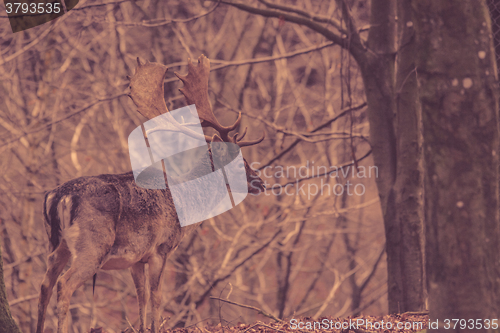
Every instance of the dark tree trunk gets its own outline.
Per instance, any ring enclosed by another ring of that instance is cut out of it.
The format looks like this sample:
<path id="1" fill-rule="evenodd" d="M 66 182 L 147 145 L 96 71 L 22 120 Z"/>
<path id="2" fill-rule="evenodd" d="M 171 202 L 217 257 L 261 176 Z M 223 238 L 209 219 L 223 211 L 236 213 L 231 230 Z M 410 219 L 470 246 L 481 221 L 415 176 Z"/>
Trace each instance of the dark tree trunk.
<path id="1" fill-rule="evenodd" d="M 388 300 L 390 313 L 422 310 L 425 304 L 424 253 L 422 211 L 422 181 L 420 164 L 421 152 L 419 141 L 419 108 L 414 59 L 414 51 L 413 28 L 407 26 L 406 21 L 411 14 L 408 1 L 399 1 L 396 7 L 396 2 L 384 0 L 372 1 L 371 24 L 368 46 L 376 56 L 367 56 L 367 60 L 358 62 L 362 69 L 368 105 L 368 111 L 370 126 L 370 136 L 375 164 L 379 169 L 380 177 L 376 179 L 383 212 L 385 229 L 388 275 Z M 396 33 L 402 37 L 399 43 L 399 52 L 396 53 Z M 400 17 L 398 26 L 395 21 L 396 15 Z M 397 72 L 394 70 L 397 53 Z"/>
<path id="2" fill-rule="evenodd" d="M 0 333 L 21 333 L 17 325 L 13 319 L 10 312 L 10 308 L 7 299 L 4 281 L 3 268 L 3 261 L 1 247 L 0 245 Z"/>
<path id="3" fill-rule="evenodd" d="M 498 107 L 495 65 L 495 52 L 493 47 L 486 0 L 437 1 L 433 0 L 413 1 L 417 37 L 417 60 L 422 109 L 426 179 L 425 183 L 426 243 L 427 274 L 429 286 L 429 307 L 431 320 L 460 319 L 498 318 L 499 252 L 498 241 L 500 237 L 498 213 Z M 447 330 L 442 327 L 439 331 L 447 332 L 460 330 Z"/>
<path id="4" fill-rule="evenodd" d="M 370 142 L 372 147 L 374 163 L 378 168 L 379 176 L 376 180 L 380 198 L 385 228 L 388 278 L 388 293 L 389 313 L 404 311 L 402 293 L 402 284 L 400 242 L 400 227 L 396 221 L 395 193 L 393 188 L 396 178 L 397 159 L 396 152 L 396 140 L 394 128 L 394 116 L 395 112 L 394 97 L 394 77 L 396 48 L 396 5 L 395 1 L 379 0 L 372 1 L 370 21 L 371 26 L 368 39 L 368 48 L 374 52 L 367 54 L 366 58 L 358 62 L 362 72 L 368 107 L 368 115 L 370 126 Z"/>
<path id="5" fill-rule="evenodd" d="M 493 39 L 496 56 L 497 66 L 497 70 L 500 62 L 500 0 L 488 0 L 488 5 L 490 12 L 491 23 L 492 27 Z"/>
<path id="6" fill-rule="evenodd" d="M 423 205 L 423 174 L 422 165 L 421 110 L 418 98 L 417 74 L 415 62 L 415 34 L 412 19 L 411 0 L 398 0 L 398 34 L 401 38 L 398 42 L 399 50 L 397 58 L 397 70 L 395 90 L 396 108 L 397 171 L 397 178 L 394 186 L 396 207 L 396 223 L 400 229 L 400 243 L 399 251 L 401 260 L 400 265 L 402 290 L 400 312 L 424 310 L 426 298 L 424 250 Z"/>

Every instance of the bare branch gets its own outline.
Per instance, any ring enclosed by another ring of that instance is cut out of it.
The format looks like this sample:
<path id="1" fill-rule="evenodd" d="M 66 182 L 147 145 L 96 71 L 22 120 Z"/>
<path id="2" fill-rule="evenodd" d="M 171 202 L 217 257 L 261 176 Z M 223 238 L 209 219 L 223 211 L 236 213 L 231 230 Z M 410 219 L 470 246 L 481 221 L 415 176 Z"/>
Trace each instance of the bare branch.
<path id="1" fill-rule="evenodd" d="M 203 302 L 205 298 L 213 288 L 215 288 L 218 283 L 225 280 L 230 276 L 240 267 L 249 260 L 265 248 L 269 246 L 276 238 L 281 232 L 281 229 L 277 229 L 279 230 L 267 241 L 237 263 L 225 274 L 218 274 L 217 278 L 215 278 L 211 284 L 198 299 L 195 303 L 197 307 Z"/>
<path id="2" fill-rule="evenodd" d="M 265 0 L 257 0 L 270 8 L 276 9 L 288 12 L 292 12 L 310 19 L 317 22 L 330 24 L 343 33 L 347 33 L 346 29 L 342 25 L 342 23 L 338 20 L 324 16 L 312 14 L 308 12 L 294 6 L 289 6 L 274 4 L 269 2 Z"/>
<path id="3" fill-rule="evenodd" d="M 286 331 L 278 329 L 266 324 L 259 322 L 255 325 L 263 326 L 269 328 L 273 330 L 275 330 L 279 332 L 285 333 Z"/>
<path id="4" fill-rule="evenodd" d="M 290 130 L 277 125 L 266 120 L 260 116 L 254 116 L 247 114 L 248 117 L 258 120 L 268 126 L 279 132 L 290 135 L 296 136 L 299 140 L 307 142 L 312 143 L 322 142 L 335 139 L 348 139 L 354 137 L 358 137 L 363 139 L 367 139 L 362 135 L 351 135 L 350 133 L 346 133 L 347 137 L 329 137 L 321 139 L 310 139 L 309 137 L 313 136 L 326 135 L 335 135 L 332 133 L 315 133 L 318 129 L 305 133 L 301 133 Z M 229 109 L 237 112 L 242 113 L 241 111 L 237 111 L 228 104 L 221 99 L 217 100 L 225 107 Z M 337 119 L 341 116 L 339 115 L 333 119 Z M 331 123 L 335 120 L 330 121 L 326 121 Z M 334 134 L 339 134 L 338 132 Z M 325 126 L 321 127 L 324 128 Z"/>
<path id="5" fill-rule="evenodd" d="M 19 298 L 18 298 L 10 302 L 9 301 L 9 306 L 11 307 L 18 304 L 26 301 L 30 301 L 30 300 L 38 298 L 39 295 L 38 294 L 34 294 L 32 295 L 27 296 Z"/>
<path id="6" fill-rule="evenodd" d="M 273 56 L 264 57 L 231 61 L 212 59 L 210 61 L 215 64 L 221 64 L 216 66 L 211 67 L 210 71 L 220 70 L 232 66 L 239 66 L 244 65 L 261 63 L 290 58 L 300 55 L 305 54 L 325 48 L 336 44 L 330 41 L 331 42 L 325 42 L 319 45 L 309 47 L 284 54 Z M 177 62 L 166 65 L 168 68 L 184 66 L 188 66 L 188 62 Z M 170 78 L 163 81 L 166 83 L 171 82 L 175 82 L 179 79 L 175 78 Z"/>
<path id="7" fill-rule="evenodd" d="M 337 0 L 342 10 L 342 14 L 343 18 L 347 25 L 347 33 L 349 37 L 349 42 L 351 43 L 352 42 L 361 44 L 361 40 L 358 29 L 357 28 L 349 8 L 345 1 L 346 0 Z"/>
<path id="8" fill-rule="evenodd" d="M 339 114 L 320 125 L 312 130 L 311 133 L 316 132 L 328 126 L 340 118 L 348 114 L 349 112 L 354 111 L 361 109 L 366 106 L 366 103 L 363 103 L 353 107 L 349 107 L 341 110 Z M 261 167 L 258 169 L 260 170 L 271 164 L 275 161 L 279 159 L 287 153 L 299 143 L 303 140 L 301 139 L 296 139 L 293 143 L 282 151 Z M 220 103 L 226 107 L 234 111 L 239 112 L 230 106 L 224 103 L 219 100 Z M 247 114 L 250 118 L 259 119 L 259 117 L 252 116 Z"/>
<path id="9" fill-rule="evenodd" d="M 82 6 L 75 8 L 71 9 L 75 11 L 82 10 L 90 8 L 103 6 L 112 5 L 118 5 L 126 2 L 130 2 L 134 0 L 123 0 L 119 1 L 113 1 L 101 3 L 93 4 Z"/>
<path id="10" fill-rule="evenodd" d="M 360 43 L 358 43 L 354 40 L 348 41 L 347 36 L 333 31 L 327 28 L 318 22 L 306 17 L 302 16 L 293 15 L 285 11 L 264 9 L 253 7 L 242 3 L 225 0 L 219 0 L 223 3 L 251 13 L 265 17 L 273 17 L 283 19 L 290 22 L 306 26 L 324 36 L 331 41 L 345 49 L 349 50 L 356 59 L 361 60 L 366 52 L 365 47 Z"/>
<path id="11" fill-rule="evenodd" d="M 50 26 L 46 29 L 38 36 L 30 42 L 13 54 L 10 55 L 2 59 L 0 59 L 0 66 L 2 66 L 8 62 L 9 62 L 15 59 L 22 54 L 31 48 L 36 45 L 42 40 L 59 25 L 63 20 L 67 19 L 67 17 L 71 14 L 67 13 L 69 14 L 64 15 L 51 23 L 50 22 Z"/>
<path id="12" fill-rule="evenodd" d="M 125 317 L 127 323 L 134 333 L 138 333 L 137 332 L 133 326 L 130 322 L 127 316 L 125 316 Z"/>
<path id="13" fill-rule="evenodd" d="M 278 322 L 282 322 L 282 320 L 269 313 L 268 313 L 261 309 L 253 306 L 242 304 L 235 302 L 223 299 L 216 297 L 211 296 L 210 298 L 212 299 L 216 299 L 220 301 L 239 306 L 243 308 L 251 309 L 256 311 L 260 314 L 264 316 L 272 319 Z"/>
<path id="14" fill-rule="evenodd" d="M 360 291 L 360 293 L 364 290 L 374 275 L 380 262 L 382 257 L 385 252 L 386 245 L 384 244 L 376 261 L 371 271 L 365 280 L 362 284 L 359 289 Z"/>
<path id="15" fill-rule="evenodd" d="M 219 5 L 221 1 L 218 1 L 215 6 L 206 12 L 192 17 L 187 19 L 175 19 L 156 21 L 158 20 L 153 20 L 138 22 L 123 22 L 117 21 L 113 22 L 109 21 L 105 21 L 108 23 L 111 23 L 115 25 L 134 26 L 151 27 L 157 27 L 175 23 L 187 23 L 208 15 L 214 11 Z"/>
<path id="16" fill-rule="evenodd" d="M 290 58 L 299 55 L 304 54 L 323 49 L 336 44 L 333 42 L 326 42 L 319 45 L 313 46 L 284 54 L 273 56 L 263 57 L 251 59 L 247 59 L 234 61 L 211 60 L 214 64 L 218 63 L 222 65 L 212 67 L 212 70 L 217 70 L 225 68 L 231 66 L 245 65 L 249 64 L 253 64 L 272 61 L 286 58 Z"/>
<path id="17" fill-rule="evenodd" d="M 371 155 L 372 150 L 370 149 L 366 154 L 352 162 L 346 163 L 342 165 L 336 169 L 322 173 L 315 174 L 315 175 L 298 179 L 293 180 L 295 181 L 288 182 L 280 186 L 284 187 L 298 183 L 307 180 L 320 177 L 329 175 L 334 172 L 335 172 L 339 169 L 342 169 L 346 167 L 354 165 L 359 162 Z"/>
<path id="18" fill-rule="evenodd" d="M 129 96 L 125 92 L 117 95 L 106 98 L 99 99 L 88 104 L 82 108 L 74 112 L 64 116 L 56 120 L 46 124 L 38 128 L 31 130 L 27 131 L 13 139 L 2 144 L 0 146 L 1 147 L 8 145 L 26 136 L 26 135 L 35 133 L 43 130 L 49 127 L 54 124 L 61 122 L 71 117 L 87 110 L 101 102 L 108 101 L 124 96 Z"/>

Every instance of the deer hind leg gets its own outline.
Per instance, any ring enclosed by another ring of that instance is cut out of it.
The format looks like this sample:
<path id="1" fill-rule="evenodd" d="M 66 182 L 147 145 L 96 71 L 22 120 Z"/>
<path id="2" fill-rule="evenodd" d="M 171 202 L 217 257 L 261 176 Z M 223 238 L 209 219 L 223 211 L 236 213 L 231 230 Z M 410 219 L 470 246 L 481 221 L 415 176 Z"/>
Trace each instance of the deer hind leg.
<path id="1" fill-rule="evenodd" d="M 91 262 L 82 260 L 77 257 L 73 262 L 71 266 L 59 279 L 57 283 L 58 291 L 57 305 L 58 319 L 58 333 L 68 333 L 68 311 L 71 297 L 75 290 L 82 285 L 85 281 L 90 279 L 97 271 L 99 267 L 99 258 L 97 258 Z"/>
<path id="2" fill-rule="evenodd" d="M 140 333 L 146 333 L 146 309 L 147 305 L 145 285 L 145 263 L 138 262 L 130 268 L 133 280 L 136 288 L 138 301 L 139 305 L 140 325 Z"/>
<path id="3" fill-rule="evenodd" d="M 48 268 L 41 286 L 39 299 L 38 312 L 37 333 L 43 333 L 44 322 L 45 320 L 46 310 L 52 294 L 53 288 L 59 276 L 64 268 L 70 257 L 70 252 L 65 242 L 63 240 L 52 254 L 48 255 Z"/>
<path id="4" fill-rule="evenodd" d="M 68 333 L 68 312 L 71 297 L 75 290 L 92 277 L 104 263 L 105 257 L 111 246 L 107 233 L 104 231 L 99 234 L 83 231 L 75 242 L 71 242 L 69 246 L 71 250 L 73 260 L 70 267 L 58 280 L 57 284 L 58 292 L 57 297 L 58 319 L 58 333 Z"/>
<path id="5" fill-rule="evenodd" d="M 151 333 L 158 333 L 160 322 L 159 324 L 160 314 L 161 299 L 162 279 L 163 273 L 166 261 L 166 256 L 164 257 L 158 254 L 156 254 L 150 258 L 148 262 L 149 268 L 149 275 L 151 292 L 152 314 L 152 318 Z"/>
<path id="6" fill-rule="evenodd" d="M 88 280 L 96 273 L 100 266 L 101 257 L 88 258 L 90 257 L 82 258 L 79 255 L 75 256 L 70 268 L 60 277 L 57 283 L 58 291 L 57 307 L 58 313 L 58 333 L 68 333 L 68 311 L 71 297 L 75 290 L 81 286 L 84 282 Z"/>

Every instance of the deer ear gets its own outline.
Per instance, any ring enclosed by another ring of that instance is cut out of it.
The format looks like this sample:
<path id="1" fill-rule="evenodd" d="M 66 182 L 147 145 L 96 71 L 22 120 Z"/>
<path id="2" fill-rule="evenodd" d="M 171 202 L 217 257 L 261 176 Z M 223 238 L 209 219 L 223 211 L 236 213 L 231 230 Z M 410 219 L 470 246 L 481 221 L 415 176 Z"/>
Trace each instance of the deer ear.
<path id="1" fill-rule="evenodd" d="M 212 141 L 210 145 L 212 150 L 212 155 L 215 156 L 220 159 L 220 158 L 224 158 L 228 154 L 228 150 L 227 143 L 222 140 L 218 134 L 214 134 L 212 138 Z"/>
<path id="2" fill-rule="evenodd" d="M 210 144 L 212 155 L 214 170 L 214 171 L 224 167 L 227 163 L 228 149 L 227 143 L 222 140 L 218 134 L 214 134 L 212 138 L 212 142 Z"/>
<path id="3" fill-rule="evenodd" d="M 218 134 L 214 134 L 212 138 L 212 142 L 223 142 L 223 141 L 219 136 Z"/>

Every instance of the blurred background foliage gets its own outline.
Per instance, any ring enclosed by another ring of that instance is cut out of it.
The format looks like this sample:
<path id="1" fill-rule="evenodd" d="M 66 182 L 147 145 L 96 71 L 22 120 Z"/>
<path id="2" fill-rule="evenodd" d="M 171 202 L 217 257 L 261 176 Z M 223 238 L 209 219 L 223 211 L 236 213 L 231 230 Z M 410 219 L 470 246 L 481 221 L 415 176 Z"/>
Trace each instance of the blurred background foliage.
<path id="1" fill-rule="evenodd" d="M 364 109 L 364 91 L 358 67 L 349 54 L 308 29 L 279 19 L 255 16 L 215 2 L 194 0 L 101 1 L 81 0 L 77 7 L 55 21 L 13 35 L 4 11 L 0 17 L 0 236 L 3 252 L 5 281 L 11 309 L 23 332 L 34 332 L 39 288 L 45 271 L 48 241 L 43 224 L 41 209 L 44 192 L 76 177 L 130 171 L 127 138 L 131 131 L 145 121 L 128 97 L 128 76 L 134 73 L 137 57 L 169 66 L 165 86 L 165 100 L 170 111 L 187 104 L 178 90 L 182 85 L 173 72 L 187 73 L 186 60 L 204 54 L 211 60 L 210 97 L 216 115 L 224 126 L 232 123 L 240 110 L 243 114 L 242 128 L 249 127 L 248 139 L 256 138 L 265 130 L 267 139 L 259 145 L 243 149 L 244 156 L 269 184 L 267 193 L 249 197 L 234 209 L 204 222 L 169 259 L 163 296 L 165 327 L 179 327 L 207 322 L 227 324 L 262 319 L 255 311 L 223 303 L 210 296 L 258 307 L 281 318 L 301 315 L 314 317 L 351 315 L 367 312 L 375 316 L 387 312 L 383 225 L 375 182 L 376 172 L 368 173 L 368 167 L 373 166 L 367 141 L 368 125 Z M 119 332 L 138 322 L 138 311 L 132 278 L 127 271 L 99 271 L 94 296 L 90 280 L 73 295 L 71 308 L 72 332 L 87 332 L 89 327 L 102 326 L 112 332 Z M 335 1 L 281 1 L 309 12 L 340 19 L 341 15 Z M 369 0 L 350 0 L 349 6 L 360 27 L 368 23 Z M 46 325 L 48 330 L 56 328 L 55 295 L 49 307 Z M 318 177 L 318 173 L 335 170 L 345 164 L 344 171 Z M 355 184 L 361 184 L 364 191 L 362 195 L 352 194 Z M 366 167 L 366 175 L 356 174 Z"/>

